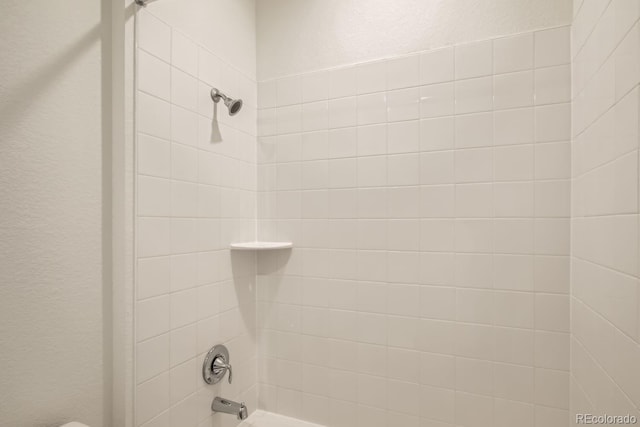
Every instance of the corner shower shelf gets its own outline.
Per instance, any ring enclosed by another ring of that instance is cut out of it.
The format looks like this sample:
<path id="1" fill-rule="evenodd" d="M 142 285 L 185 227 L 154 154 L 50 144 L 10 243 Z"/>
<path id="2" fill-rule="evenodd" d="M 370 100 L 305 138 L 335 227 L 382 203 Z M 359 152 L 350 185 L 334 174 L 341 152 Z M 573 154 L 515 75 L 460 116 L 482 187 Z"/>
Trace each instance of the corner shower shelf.
<path id="1" fill-rule="evenodd" d="M 292 242 L 279 242 L 257 241 L 252 241 L 248 242 L 231 243 L 230 247 L 231 250 L 256 250 L 260 251 L 265 250 L 272 250 L 292 248 L 293 246 Z"/>

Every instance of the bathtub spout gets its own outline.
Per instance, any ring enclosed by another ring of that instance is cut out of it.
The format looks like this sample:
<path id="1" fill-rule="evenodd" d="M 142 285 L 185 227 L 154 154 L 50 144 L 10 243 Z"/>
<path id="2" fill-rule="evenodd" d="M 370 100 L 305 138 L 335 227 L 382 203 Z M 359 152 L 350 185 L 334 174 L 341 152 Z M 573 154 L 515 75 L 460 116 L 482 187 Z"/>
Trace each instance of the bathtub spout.
<path id="1" fill-rule="evenodd" d="M 222 398 L 216 396 L 212 403 L 211 407 L 212 411 L 217 412 L 221 412 L 236 415 L 238 420 L 243 420 L 247 418 L 248 414 L 247 409 L 244 402 L 239 403 Z"/>

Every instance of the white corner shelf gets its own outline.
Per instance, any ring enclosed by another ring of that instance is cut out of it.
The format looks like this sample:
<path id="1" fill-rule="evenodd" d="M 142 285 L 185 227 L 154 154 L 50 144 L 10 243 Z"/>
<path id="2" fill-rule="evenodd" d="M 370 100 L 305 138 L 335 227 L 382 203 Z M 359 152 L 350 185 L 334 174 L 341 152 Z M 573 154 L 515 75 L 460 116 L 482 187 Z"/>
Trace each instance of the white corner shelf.
<path id="1" fill-rule="evenodd" d="M 246 251 L 253 250 L 261 251 L 266 250 L 270 250 L 285 249 L 292 248 L 293 246 L 292 242 L 279 242 L 257 241 L 251 241 L 249 242 L 243 242 L 233 243 L 229 246 L 231 250 L 242 250 Z"/>

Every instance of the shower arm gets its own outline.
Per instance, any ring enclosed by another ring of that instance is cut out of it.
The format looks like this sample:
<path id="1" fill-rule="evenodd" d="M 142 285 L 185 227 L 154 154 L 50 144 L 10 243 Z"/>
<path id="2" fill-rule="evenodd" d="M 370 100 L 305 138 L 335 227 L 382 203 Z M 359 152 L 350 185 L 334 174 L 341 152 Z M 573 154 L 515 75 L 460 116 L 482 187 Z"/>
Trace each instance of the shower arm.
<path id="1" fill-rule="evenodd" d="M 212 88 L 210 94 L 212 99 L 215 103 L 219 103 L 220 99 L 226 100 L 225 101 L 230 99 L 229 97 L 215 88 Z"/>

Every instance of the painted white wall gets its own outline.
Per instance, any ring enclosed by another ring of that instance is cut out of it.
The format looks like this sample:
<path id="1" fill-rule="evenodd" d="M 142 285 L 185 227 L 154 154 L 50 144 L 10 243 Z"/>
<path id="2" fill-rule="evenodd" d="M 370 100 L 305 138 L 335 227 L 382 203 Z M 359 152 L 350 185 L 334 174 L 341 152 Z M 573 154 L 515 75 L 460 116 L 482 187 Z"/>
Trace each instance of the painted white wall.
<path id="1" fill-rule="evenodd" d="M 315 70 L 483 39 L 571 23 L 571 0 L 370 0 L 257 0 L 258 80 Z"/>
<path id="2" fill-rule="evenodd" d="M 103 28 L 101 21 L 101 1 L 67 0 L 57 2 L 4 0 L 0 29 L 0 220 L 0 362 L 2 370 L 0 393 L 0 426 L 58 425 L 74 418 L 95 427 L 109 424 L 103 414 L 103 365 L 103 326 L 103 210 L 108 204 L 103 201 L 103 172 L 103 149 L 101 60 Z"/>

